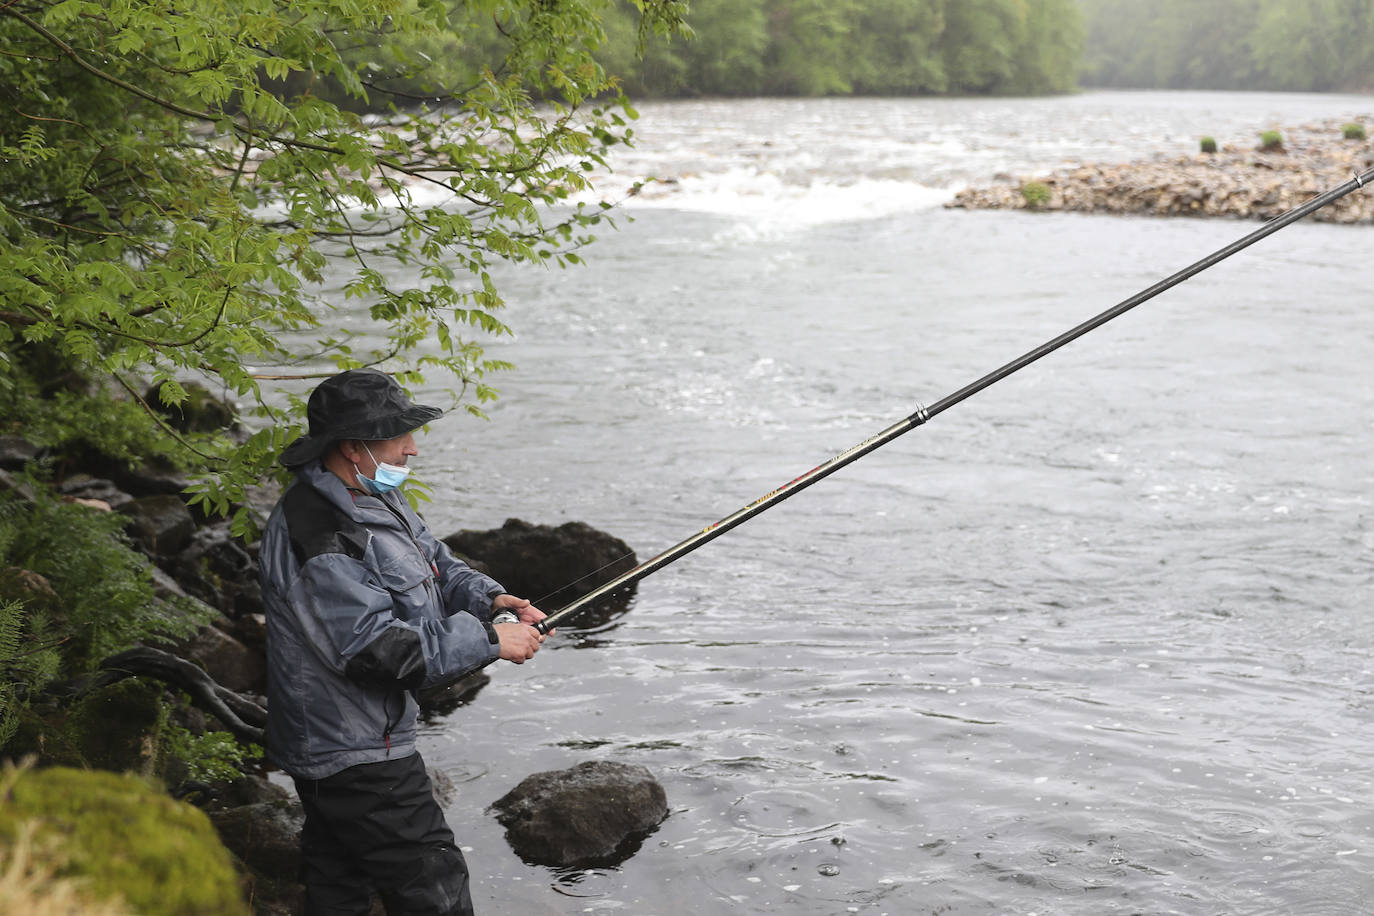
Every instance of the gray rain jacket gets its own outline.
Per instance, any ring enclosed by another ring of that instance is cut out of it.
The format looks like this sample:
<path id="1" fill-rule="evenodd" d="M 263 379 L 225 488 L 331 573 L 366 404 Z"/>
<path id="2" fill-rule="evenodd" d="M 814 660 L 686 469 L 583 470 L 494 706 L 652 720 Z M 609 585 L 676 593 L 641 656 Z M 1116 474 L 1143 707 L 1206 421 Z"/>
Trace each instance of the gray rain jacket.
<path id="1" fill-rule="evenodd" d="M 397 491 L 378 497 L 348 489 L 336 475 L 314 462 L 300 469 L 270 517 L 261 543 L 261 580 L 266 611 L 269 709 L 266 740 L 269 757 L 294 778 L 320 779 L 354 765 L 404 757 L 413 753 L 418 709 L 410 690 L 444 684 L 495 660 L 500 655 L 496 635 L 489 622 L 492 599 L 505 591 L 500 584 L 461 562 L 428 529 Z"/>

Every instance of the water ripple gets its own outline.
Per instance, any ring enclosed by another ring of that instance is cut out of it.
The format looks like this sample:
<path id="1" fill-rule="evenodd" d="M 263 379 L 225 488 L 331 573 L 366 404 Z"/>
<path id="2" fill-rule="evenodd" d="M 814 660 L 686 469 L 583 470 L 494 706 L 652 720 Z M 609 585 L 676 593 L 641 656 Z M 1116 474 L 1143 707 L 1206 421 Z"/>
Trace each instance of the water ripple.
<path id="1" fill-rule="evenodd" d="M 421 735 L 430 765 L 465 773 L 445 805 L 471 859 L 478 910 L 517 912 L 874 914 L 1093 916 L 1124 914 L 1350 916 L 1374 900 L 1374 785 L 1366 741 L 1374 682 L 1374 619 L 1364 612 L 1374 578 L 1374 481 L 1370 469 L 1374 313 L 1358 294 L 1368 283 L 1366 230 L 1305 224 L 1204 274 L 998 385 L 642 582 L 631 610 L 556 637 L 529 665 L 489 667 L 490 685 Z M 485 425 L 457 417 L 435 425 L 415 464 L 438 486 L 425 514 L 435 531 L 499 526 L 505 518 L 588 521 L 652 556 L 820 462 L 1242 233 L 1240 226 L 1204 222 L 942 211 L 919 192 L 1058 164 L 1064 157 L 1129 158 L 1155 146 L 1194 147 L 1197 134 L 1253 131 L 1369 100 L 1254 94 L 1091 94 L 1048 100 L 769 100 L 653 106 L 627 168 L 702 178 L 643 206 L 575 272 L 512 269 L 499 277 L 518 336 L 493 343 L 493 355 L 518 363 Z M 556 876 L 519 862 L 483 809 L 527 773 L 569 766 L 591 756 L 644 764 L 664 783 L 674 814 L 620 869 Z"/>

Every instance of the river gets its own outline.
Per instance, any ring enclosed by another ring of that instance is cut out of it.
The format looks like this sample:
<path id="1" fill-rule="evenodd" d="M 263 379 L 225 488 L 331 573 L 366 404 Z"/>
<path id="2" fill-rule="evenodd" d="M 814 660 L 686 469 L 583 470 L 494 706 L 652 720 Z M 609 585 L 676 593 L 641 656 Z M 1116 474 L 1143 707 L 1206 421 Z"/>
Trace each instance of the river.
<path id="1" fill-rule="evenodd" d="M 1370 740 L 1374 621 L 1367 613 L 1374 559 L 1374 347 L 1369 228 L 1303 223 L 1290 227 L 980 394 L 643 582 L 629 612 L 592 628 L 564 627 L 530 664 L 489 668 L 493 681 L 469 704 L 426 726 L 421 750 L 453 788 L 446 809 L 470 860 L 479 914 L 806 914 L 1348 916 L 1374 907 Z M 1372 97 L 1219 93 L 1089 93 L 1055 99 L 718 101 L 641 104 L 636 146 L 599 185 L 614 198 L 641 176 L 657 176 L 574 268 L 502 271 L 513 337 L 492 343 L 490 353 L 515 363 L 486 422 L 456 415 L 433 426 L 415 466 L 437 491 L 426 515 L 435 531 L 581 520 L 623 538 L 645 559 L 1097 312 L 1254 229 L 1251 223 L 944 210 L 958 187 L 1072 164 L 1194 151 L 1201 136 L 1254 145 L 1261 130 L 1374 114 Z M 671 816 L 621 865 L 561 872 L 520 862 L 485 808 L 528 774 L 597 758 L 646 765 L 666 787 Z"/>

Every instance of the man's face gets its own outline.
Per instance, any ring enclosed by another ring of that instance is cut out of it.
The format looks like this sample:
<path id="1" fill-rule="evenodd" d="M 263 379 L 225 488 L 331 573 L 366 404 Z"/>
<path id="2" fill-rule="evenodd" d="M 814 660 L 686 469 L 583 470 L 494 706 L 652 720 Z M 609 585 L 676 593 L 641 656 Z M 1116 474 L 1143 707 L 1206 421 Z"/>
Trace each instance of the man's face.
<path id="1" fill-rule="evenodd" d="M 361 471 L 367 476 L 375 477 L 376 463 L 382 463 L 400 466 L 407 466 L 409 457 L 419 455 L 413 434 L 409 432 L 401 436 L 384 440 L 371 440 L 366 442 L 366 449 L 359 449 L 362 458 L 357 463 Z M 371 451 L 371 458 L 367 455 Z"/>

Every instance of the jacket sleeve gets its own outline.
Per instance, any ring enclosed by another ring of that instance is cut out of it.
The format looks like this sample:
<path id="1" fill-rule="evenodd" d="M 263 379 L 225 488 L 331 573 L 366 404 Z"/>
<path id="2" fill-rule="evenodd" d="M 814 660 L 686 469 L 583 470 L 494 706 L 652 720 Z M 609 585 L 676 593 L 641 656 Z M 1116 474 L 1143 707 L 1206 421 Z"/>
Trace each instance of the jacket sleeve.
<path id="1" fill-rule="evenodd" d="M 498 658 L 500 648 L 491 641 L 488 628 L 476 617 L 462 613 L 439 619 L 425 617 L 410 622 L 395 616 L 392 595 L 363 563 L 344 553 L 327 553 L 311 558 L 302 568 L 290 592 L 308 640 L 326 665 L 354 681 L 373 686 L 425 687 L 447 683 Z"/>
<path id="2" fill-rule="evenodd" d="M 447 613 L 454 614 L 465 611 L 483 621 L 490 620 L 492 599 L 506 592 L 504 586 L 492 578 L 476 570 L 455 556 L 447 545 L 433 536 L 429 529 L 421 521 L 417 537 L 434 566 Z"/>

